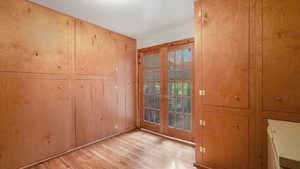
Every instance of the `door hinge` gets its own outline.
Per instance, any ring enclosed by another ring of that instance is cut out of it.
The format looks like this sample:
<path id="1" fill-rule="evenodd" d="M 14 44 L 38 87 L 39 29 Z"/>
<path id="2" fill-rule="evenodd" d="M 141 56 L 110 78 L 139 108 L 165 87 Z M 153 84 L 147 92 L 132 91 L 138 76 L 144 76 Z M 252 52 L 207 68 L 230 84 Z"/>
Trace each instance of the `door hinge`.
<path id="1" fill-rule="evenodd" d="M 202 153 L 206 153 L 206 148 L 201 146 L 200 147 L 200 152 Z"/>
<path id="2" fill-rule="evenodd" d="M 199 95 L 201 96 L 205 96 L 206 92 L 205 90 L 199 90 Z"/>
<path id="3" fill-rule="evenodd" d="M 199 16 L 202 24 L 203 24 L 205 20 L 204 21 L 205 14 L 204 13 L 204 9 L 202 7 L 199 12 Z"/>
<path id="4" fill-rule="evenodd" d="M 204 120 L 200 120 L 200 125 L 201 127 L 205 127 L 206 125 L 206 121 Z"/>

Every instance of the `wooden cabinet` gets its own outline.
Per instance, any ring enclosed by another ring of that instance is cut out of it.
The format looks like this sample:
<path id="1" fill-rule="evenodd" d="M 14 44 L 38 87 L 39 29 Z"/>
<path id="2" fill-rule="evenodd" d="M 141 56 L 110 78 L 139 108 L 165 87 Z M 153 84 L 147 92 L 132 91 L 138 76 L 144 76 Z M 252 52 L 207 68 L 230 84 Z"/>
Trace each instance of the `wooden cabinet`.
<path id="1" fill-rule="evenodd" d="M 204 112 L 202 118 L 205 125 L 203 125 L 201 130 L 202 140 L 201 148 L 198 150 L 200 154 L 199 156 L 202 156 L 202 163 L 212 168 L 221 169 L 248 169 L 249 165 L 249 134 L 248 117 L 230 116 L 222 114 L 210 112 Z"/>
<path id="2" fill-rule="evenodd" d="M 300 113 L 300 37 L 300 24 L 299 20 L 300 12 L 300 5 L 299 1 L 289 0 L 282 1 L 278 0 L 263 0 L 263 74 L 263 109 L 267 111 L 293 112 Z"/>
<path id="3" fill-rule="evenodd" d="M 201 41 L 198 47 L 201 48 L 201 58 L 200 65 L 202 82 L 202 90 L 205 90 L 205 96 L 203 99 L 203 104 L 215 106 L 219 106 L 239 108 L 248 108 L 249 96 L 249 23 L 249 6 L 250 1 L 240 0 L 202 0 L 199 10 L 196 14 L 203 16 L 196 22 L 200 22 L 199 26 Z"/>
<path id="4" fill-rule="evenodd" d="M 0 3 L 0 51 L 0 71 L 21 72 L 48 73 L 64 73 L 69 71 L 74 49 L 74 45 L 72 45 L 74 30 L 74 19 L 70 17 L 59 14 L 53 11 L 49 11 L 48 9 L 33 5 L 23 0 L 11 0 L 4 3 Z"/>
<path id="5" fill-rule="evenodd" d="M 114 34 L 110 31 L 88 23 L 76 19 L 76 72 L 82 74 L 91 74 L 105 76 L 111 76 L 115 73 L 117 68 L 118 50 L 122 50 L 117 48 L 117 41 Z"/>
<path id="6" fill-rule="evenodd" d="M 67 80 L 51 79 L 30 79 L 14 78 L 0 79 L 0 86 L 1 90 L 0 99 L 0 139 L 0 168 L 16 168 L 29 163 L 44 159 L 52 155 L 63 152 L 74 147 L 74 137 L 75 139 L 74 122 L 70 119 L 74 119 L 72 111 L 72 106 L 70 92 L 70 88 Z"/>
<path id="7" fill-rule="evenodd" d="M 76 141 L 77 147 L 94 141 L 103 137 L 103 80 L 78 80 L 75 82 L 76 86 L 76 99 L 75 97 L 76 103 L 75 102 L 76 107 L 75 109 L 76 113 Z"/>
<path id="8" fill-rule="evenodd" d="M 251 139 L 254 135 L 253 128 L 253 116 L 255 115 L 256 105 L 253 101 L 255 96 L 255 91 L 253 85 L 255 83 L 253 69 L 254 58 L 251 54 L 251 14 L 250 1 L 240 0 L 203 0 L 195 2 L 195 14 L 196 36 L 195 38 L 196 64 L 198 70 L 196 73 L 196 83 L 197 95 L 196 102 L 197 120 L 192 122 L 196 125 L 198 137 L 196 139 L 196 164 L 205 168 L 222 169 L 252 169 L 257 160 L 253 160 L 253 156 L 255 147 Z"/>

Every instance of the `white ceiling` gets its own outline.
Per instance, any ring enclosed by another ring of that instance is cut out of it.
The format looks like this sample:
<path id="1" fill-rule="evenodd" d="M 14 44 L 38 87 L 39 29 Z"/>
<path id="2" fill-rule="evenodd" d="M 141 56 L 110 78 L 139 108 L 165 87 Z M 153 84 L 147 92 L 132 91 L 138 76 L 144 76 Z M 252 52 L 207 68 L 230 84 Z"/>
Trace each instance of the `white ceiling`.
<path id="1" fill-rule="evenodd" d="M 98 25 L 119 33 L 138 39 L 157 32 L 184 24 L 193 20 L 193 4 L 194 0 L 31 0 L 34 2 L 47 7 L 67 14 Z"/>

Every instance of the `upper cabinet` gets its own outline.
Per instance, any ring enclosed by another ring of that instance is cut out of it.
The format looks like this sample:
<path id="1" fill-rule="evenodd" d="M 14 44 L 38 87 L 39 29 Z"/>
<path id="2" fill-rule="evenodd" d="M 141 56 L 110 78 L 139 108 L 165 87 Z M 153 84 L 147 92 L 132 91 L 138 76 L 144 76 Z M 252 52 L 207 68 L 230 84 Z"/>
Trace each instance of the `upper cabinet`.
<path id="1" fill-rule="evenodd" d="M 118 69 L 118 65 L 117 61 L 118 57 L 118 50 L 124 50 L 126 49 L 118 49 L 117 40 L 115 37 L 115 34 L 110 31 L 82 21 L 78 20 L 76 22 L 76 72 L 82 74 L 91 74 L 105 76 L 112 76 Z"/>
<path id="2" fill-rule="evenodd" d="M 291 0 L 263 0 L 263 106 L 264 110 L 288 112 L 300 112 L 300 37 L 300 24 L 299 20 L 300 14 L 300 5 L 299 1 Z"/>
<path id="3" fill-rule="evenodd" d="M 76 111 L 76 142 L 77 146 L 81 146 L 101 138 L 103 137 L 103 80 L 93 80 L 87 79 L 89 80 L 75 80 L 75 91 L 76 95 L 75 99 Z"/>
<path id="4" fill-rule="evenodd" d="M 196 46 L 200 49 L 200 67 L 202 74 L 200 76 L 202 83 L 201 85 L 203 90 L 205 90 L 205 97 L 203 97 L 203 104 L 207 105 L 240 108 L 249 108 L 249 77 L 250 69 L 249 42 L 250 25 L 249 20 L 249 1 L 245 0 L 206 0 L 201 2 L 200 9 L 198 14 L 200 18 L 196 22 L 200 22 L 201 28 L 201 32 L 197 34 L 201 39 L 196 40 L 200 45 Z"/>
<path id="5" fill-rule="evenodd" d="M 69 71 L 72 56 L 74 47 L 73 43 L 74 31 L 74 19 L 70 17 L 62 15 L 58 13 L 36 5 L 33 5 L 24 0 L 11 0 L 4 3 L 0 3 L 0 51 L 0 71 L 21 72 L 46 73 L 64 73 Z"/>

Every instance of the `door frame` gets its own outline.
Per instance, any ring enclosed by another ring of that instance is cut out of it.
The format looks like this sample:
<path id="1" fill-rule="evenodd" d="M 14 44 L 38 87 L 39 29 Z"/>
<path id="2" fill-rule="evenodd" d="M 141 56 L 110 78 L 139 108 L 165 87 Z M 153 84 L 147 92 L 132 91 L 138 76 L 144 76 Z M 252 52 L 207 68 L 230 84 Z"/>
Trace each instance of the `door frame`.
<path id="1" fill-rule="evenodd" d="M 139 124 L 137 124 L 138 127 L 150 130 L 165 135 L 173 137 L 184 140 L 191 141 L 193 142 L 195 138 L 195 126 L 196 128 L 195 121 L 196 117 L 195 108 L 196 103 L 195 98 L 196 94 L 195 92 L 197 87 L 195 86 L 196 84 L 195 74 L 196 70 L 196 64 L 194 44 L 194 38 L 189 38 L 187 39 L 181 40 L 141 49 L 138 50 L 138 116 L 137 120 Z M 192 87 L 192 128 L 190 132 L 178 130 L 174 128 L 168 128 L 167 110 L 167 106 L 160 106 L 160 125 L 155 125 L 150 123 L 144 122 L 144 103 L 143 98 L 144 100 L 143 94 L 144 90 L 143 85 L 144 87 L 143 62 L 143 56 L 151 54 L 159 53 L 161 61 L 161 69 L 160 74 L 161 78 L 160 95 L 161 97 L 160 104 L 164 105 L 168 104 L 168 92 L 167 94 L 168 88 L 167 80 L 168 72 L 167 68 L 168 56 L 168 52 L 171 48 L 173 50 L 177 48 L 184 48 L 189 47 L 192 49 L 192 83 L 191 81 Z"/>

